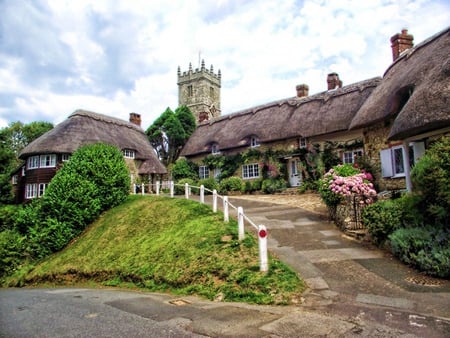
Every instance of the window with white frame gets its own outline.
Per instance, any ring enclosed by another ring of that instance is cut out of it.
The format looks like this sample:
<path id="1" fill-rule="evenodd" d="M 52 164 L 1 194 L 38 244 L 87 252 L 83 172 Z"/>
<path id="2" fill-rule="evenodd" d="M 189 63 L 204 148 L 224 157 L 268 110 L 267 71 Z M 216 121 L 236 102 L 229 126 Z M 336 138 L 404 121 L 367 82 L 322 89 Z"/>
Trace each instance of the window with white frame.
<path id="1" fill-rule="evenodd" d="M 251 137 L 250 144 L 252 148 L 255 147 L 259 147 L 260 145 L 259 141 L 257 137 Z"/>
<path id="2" fill-rule="evenodd" d="M 254 164 L 243 165 L 242 170 L 242 175 L 243 179 L 259 178 L 259 165 L 258 163 L 254 163 Z"/>
<path id="3" fill-rule="evenodd" d="M 360 149 L 357 150 L 347 151 L 343 153 L 343 163 L 346 164 L 351 164 L 355 163 L 357 158 L 362 156 L 363 155 L 363 151 Z"/>
<path id="4" fill-rule="evenodd" d="M 39 197 L 43 196 L 48 186 L 48 183 L 41 183 L 39 184 L 38 197 Z"/>
<path id="5" fill-rule="evenodd" d="M 27 184 L 26 187 L 25 191 L 25 195 L 26 199 L 30 199 L 38 197 L 37 196 L 37 188 L 38 188 L 37 184 Z"/>
<path id="6" fill-rule="evenodd" d="M 199 166 L 199 178 L 202 179 L 209 178 L 209 168 L 206 166 Z"/>
<path id="7" fill-rule="evenodd" d="M 382 172 L 382 177 L 393 177 L 393 178 L 405 176 L 405 163 L 406 165 L 404 149 L 402 145 L 398 145 L 388 149 L 381 150 L 380 153 Z M 424 142 L 416 142 L 409 144 L 408 150 L 409 160 L 411 161 L 407 164 L 411 166 L 417 162 L 420 157 L 424 154 L 425 150 Z"/>
<path id="8" fill-rule="evenodd" d="M 39 155 L 35 156 L 32 156 L 28 158 L 27 163 L 27 169 L 32 169 L 39 168 Z"/>
<path id="9" fill-rule="evenodd" d="M 303 149 L 306 148 L 307 148 L 307 139 L 302 137 L 302 138 L 299 139 L 299 148 Z"/>
<path id="10" fill-rule="evenodd" d="M 62 154 L 62 158 L 61 158 L 63 162 L 65 162 L 69 160 L 70 158 L 70 154 Z"/>
<path id="11" fill-rule="evenodd" d="M 135 151 L 130 149 L 124 149 L 123 152 L 123 154 L 125 158 L 134 159 L 135 157 Z"/>
<path id="12" fill-rule="evenodd" d="M 213 155 L 220 154 L 219 146 L 217 144 L 213 144 L 211 148 L 211 151 Z"/>
<path id="13" fill-rule="evenodd" d="M 41 155 L 40 158 L 40 167 L 42 168 L 55 167 L 56 165 L 56 154 L 48 154 L 44 155 Z"/>
<path id="14" fill-rule="evenodd" d="M 12 178 L 12 183 L 13 185 L 17 185 L 18 183 L 18 175 L 13 175 Z"/>

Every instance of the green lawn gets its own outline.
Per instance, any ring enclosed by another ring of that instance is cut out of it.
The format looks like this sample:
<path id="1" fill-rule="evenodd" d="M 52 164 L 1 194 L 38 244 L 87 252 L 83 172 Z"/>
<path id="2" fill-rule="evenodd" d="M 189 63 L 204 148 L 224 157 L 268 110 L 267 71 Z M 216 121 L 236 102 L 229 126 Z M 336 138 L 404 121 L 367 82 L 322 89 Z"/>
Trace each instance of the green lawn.
<path id="1" fill-rule="evenodd" d="M 125 203 L 105 213 L 80 236 L 62 251 L 31 267 L 25 267 L 9 280 L 9 285 L 34 285 L 39 284 L 62 285 L 88 283 L 99 285 L 139 288 L 151 291 L 168 292 L 181 295 L 194 294 L 213 299 L 219 296 L 225 301 L 239 301 L 262 304 L 289 304 L 298 300 L 305 287 L 303 282 L 292 269 L 269 255 L 269 273 L 259 272 L 258 242 L 252 234 L 247 234 L 246 239 L 240 243 L 237 239 L 237 222 L 223 223 L 223 213 L 214 214 L 209 206 L 193 201 L 183 199 L 152 196 L 130 196 Z"/>

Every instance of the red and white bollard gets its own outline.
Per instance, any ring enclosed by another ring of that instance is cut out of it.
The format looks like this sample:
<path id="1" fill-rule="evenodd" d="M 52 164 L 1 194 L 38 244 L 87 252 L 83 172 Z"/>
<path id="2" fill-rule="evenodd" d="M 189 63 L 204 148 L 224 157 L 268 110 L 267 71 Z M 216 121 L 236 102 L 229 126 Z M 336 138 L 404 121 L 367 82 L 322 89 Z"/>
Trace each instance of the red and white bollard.
<path id="1" fill-rule="evenodd" d="M 268 262 L 267 241 L 267 235 L 268 235 L 266 227 L 263 225 L 259 225 L 258 228 L 258 239 L 259 245 L 260 267 L 260 271 L 263 272 L 267 272 L 268 270 Z"/>

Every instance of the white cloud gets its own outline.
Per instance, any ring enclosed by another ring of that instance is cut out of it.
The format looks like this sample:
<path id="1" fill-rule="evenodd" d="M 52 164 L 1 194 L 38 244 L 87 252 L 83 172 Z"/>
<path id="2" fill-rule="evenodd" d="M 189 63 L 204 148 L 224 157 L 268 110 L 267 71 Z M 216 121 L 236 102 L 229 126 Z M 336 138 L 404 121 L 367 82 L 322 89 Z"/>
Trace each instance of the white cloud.
<path id="1" fill-rule="evenodd" d="M 326 90 L 326 74 L 332 71 L 339 73 L 344 85 L 381 75 L 391 62 L 390 37 L 406 26 L 418 43 L 447 26 L 450 21 L 450 4 L 444 1 L 408 0 L 391 1 L 387 0 L 359 1 L 354 0 L 256 1 L 223 0 L 217 1 L 164 1 L 50 0 L 38 0 L 24 4 L 17 2 L 0 2 L 0 12 L 4 13 L 0 26 L 0 127 L 17 120 L 24 122 L 47 120 L 57 124 L 78 108 L 86 109 L 126 119 L 131 111 L 142 114 L 144 128 L 148 127 L 168 106 L 175 110 L 178 104 L 176 77 L 178 65 L 186 72 L 190 62 L 198 68 L 199 58 L 204 58 L 208 68 L 213 63 L 215 72 L 222 71 L 222 113 L 229 113 L 263 103 L 295 95 L 295 86 L 300 83 L 308 83 L 311 94 Z"/>

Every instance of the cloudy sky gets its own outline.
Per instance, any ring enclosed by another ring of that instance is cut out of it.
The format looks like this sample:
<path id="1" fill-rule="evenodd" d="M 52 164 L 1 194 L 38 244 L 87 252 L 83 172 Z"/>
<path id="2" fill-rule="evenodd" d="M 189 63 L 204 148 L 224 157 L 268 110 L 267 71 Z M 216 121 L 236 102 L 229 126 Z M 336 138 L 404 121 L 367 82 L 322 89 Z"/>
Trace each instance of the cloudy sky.
<path id="1" fill-rule="evenodd" d="M 14 121 L 30 122 L 39 121 L 60 122 L 77 109 L 84 109 L 128 120 L 130 111 L 141 114 L 144 130 L 168 107 L 175 109 L 178 105 L 177 67 L 186 72 L 191 62 L 194 68 L 199 67 L 199 60 L 204 59 L 208 69 L 213 64 L 215 73 L 220 69 L 222 74 L 221 105 L 223 115 L 275 100 L 295 96 L 295 85 L 302 83 L 310 85 L 310 95 L 326 90 L 326 75 L 333 71 L 339 73 L 344 85 L 382 75 L 391 62 L 390 37 L 405 27 L 414 36 L 416 44 L 447 27 L 450 22 L 450 1 L 433 0 L 306 0 L 302 1 L 244 0 L 123 0 L 0 0 L 0 128 Z"/>

